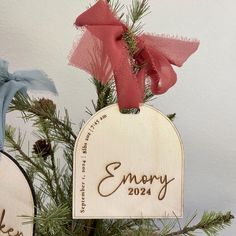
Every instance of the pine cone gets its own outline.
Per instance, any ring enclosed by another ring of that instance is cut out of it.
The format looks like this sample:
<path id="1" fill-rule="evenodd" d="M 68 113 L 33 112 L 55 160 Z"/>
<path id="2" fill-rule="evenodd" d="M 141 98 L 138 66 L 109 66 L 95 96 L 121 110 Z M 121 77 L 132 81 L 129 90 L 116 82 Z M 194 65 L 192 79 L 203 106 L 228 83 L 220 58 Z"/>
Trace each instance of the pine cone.
<path id="1" fill-rule="evenodd" d="M 34 145 L 33 146 L 33 153 L 41 155 L 44 159 L 45 160 L 46 160 L 48 156 L 52 153 L 52 149 L 51 144 L 48 140 L 44 139 L 39 139 L 41 140 L 36 141 Z"/>
<path id="2" fill-rule="evenodd" d="M 42 110 L 48 113 L 48 112 L 52 114 L 54 114 L 56 110 L 56 106 L 53 102 L 52 100 L 44 98 L 40 98 L 42 99 L 37 100 L 33 103 L 35 103 L 35 108 L 38 110 Z"/>

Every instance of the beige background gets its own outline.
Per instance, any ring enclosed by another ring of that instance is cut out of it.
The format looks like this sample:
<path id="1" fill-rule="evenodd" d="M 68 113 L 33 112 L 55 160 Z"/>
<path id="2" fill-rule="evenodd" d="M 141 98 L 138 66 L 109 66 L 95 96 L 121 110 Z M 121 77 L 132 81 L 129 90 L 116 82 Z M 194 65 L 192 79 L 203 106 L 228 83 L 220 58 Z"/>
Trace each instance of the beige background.
<path id="1" fill-rule="evenodd" d="M 180 0 L 176 1 L 168 0 L 150 0 L 153 13 L 145 18 L 145 30 L 151 32 L 177 34 L 188 36 L 192 36 L 201 40 L 200 50 L 178 71 L 178 82 L 175 87 L 152 103 L 164 113 L 177 112 L 177 118 L 175 123 L 181 134 L 185 145 L 186 163 L 185 194 L 185 214 L 189 215 L 197 209 L 199 213 L 205 210 L 220 210 L 224 211 L 231 210 L 236 214 L 236 176 L 235 172 L 236 164 L 236 123 L 236 112 L 235 108 L 236 92 L 235 72 L 236 64 L 236 13 L 236 3 L 232 0 Z M 74 122 L 78 124 L 82 118 L 88 118 L 85 114 L 85 106 L 91 106 L 91 99 L 95 97 L 94 88 L 88 80 L 89 75 L 67 65 L 67 56 L 73 41 L 79 34 L 72 25 L 76 16 L 84 10 L 90 1 L 80 0 L 20 0 L 0 0 L 0 56 L 11 62 L 11 69 L 28 68 L 40 68 L 45 70 L 55 82 L 60 94 L 57 100 L 61 107 L 67 107 Z M 220 235 L 231 236 L 236 232 L 236 223 L 232 228 L 222 232 Z M 8 121 L 19 123 L 12 114 Z M 127 3 L 131 0 L 123 1 Z"/>

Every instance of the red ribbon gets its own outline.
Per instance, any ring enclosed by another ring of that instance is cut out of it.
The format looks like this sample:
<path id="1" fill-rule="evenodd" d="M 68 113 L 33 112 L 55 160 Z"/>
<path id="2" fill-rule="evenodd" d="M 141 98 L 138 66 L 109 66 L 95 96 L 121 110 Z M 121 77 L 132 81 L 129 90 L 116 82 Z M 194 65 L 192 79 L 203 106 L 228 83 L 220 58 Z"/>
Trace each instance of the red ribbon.
<path id="1" fill-rule="evenodd" d="M 75 25 L 78 27 L 85 27 L 86 30 L 79 42 L 74 48 L 69 60 L 71 64 L 86 71 L 104 84 L 108 82 L 114 75 L 116 85 L 118 101 L 120 109 L 127 108 L 139 108 L 139 103 L 143 103 L 145 80 L 148 76 L 151 80 L 151 89 L 152 93 L 157 95 L 165 92 L 176 83 L 177 77 L 171 65 L 181 66 L 188 58 L 192 54 L 198 49 L 199 42 L 195 40 L 180 39 L 163 36 L 155 36 L 147 34 L 143 34 L 135 38 L 138 47 L 138 51 L 133 58 L 130 58 L 128 48 L 123 36 L 128 31 L 128 27 L 117 18 L 115 14 L 110 8 L 109 4 L 103 0 L 99 0 L 96 4 L 80 15 L 76 20 Z M 131 64 L 131 60 L 142 67 L 137 73 L 133 73 L 133 68 Z"/>

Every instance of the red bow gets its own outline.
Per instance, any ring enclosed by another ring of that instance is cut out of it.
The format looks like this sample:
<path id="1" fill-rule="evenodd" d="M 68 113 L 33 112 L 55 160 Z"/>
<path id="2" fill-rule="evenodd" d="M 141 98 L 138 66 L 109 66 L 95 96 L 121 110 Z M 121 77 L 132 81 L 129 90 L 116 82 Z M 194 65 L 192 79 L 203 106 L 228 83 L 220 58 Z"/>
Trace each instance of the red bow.
<path id="1" fill-rule="evenodd" d="M 196 41 L 144 34 L 135 38 L 138 50 L 131 60 L 124 37 L 125 34 L 128 30 L 127 26 L 120 21 L 112 11 L 108 3 L 103 0 L 99 0 L 96 4 L 80 15 L 74 24 L 78 27 L 86 27 L 86 31 L 81 39 L 74 49 L 70 57 L 70 63 L 75 66 L 86 71 L 104 84 L 106 83 L 114 76 L 116 84 L 118 101 L 120 108 L 139 108 L 139 103 L 143 103 L 145 79 L 147 77 L 151 77 L 151 89 L 153 94 L 162 94 L 175 84 L 177 78 L 176 74 L 171 65 L 172 64 L 180 67 L 187 59 L 190 55 L 196 51 L 199 45 L 199 41 Z M 132 59 L 137 64 L 141 66 L 137 73 L 133 73 Z"/>

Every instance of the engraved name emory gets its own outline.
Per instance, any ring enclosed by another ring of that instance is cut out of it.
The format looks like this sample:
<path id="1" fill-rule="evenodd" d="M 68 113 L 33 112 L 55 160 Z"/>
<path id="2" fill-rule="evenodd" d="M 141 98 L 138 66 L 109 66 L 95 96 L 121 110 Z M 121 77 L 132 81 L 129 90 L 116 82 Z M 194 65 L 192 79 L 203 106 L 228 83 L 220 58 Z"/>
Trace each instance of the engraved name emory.
<path id="1" fill-rule="evenodd" d="M 17 231 L 13 228 L 11 227 L 7 227 L 5 222 L 4 221 L 5 216 L 6 212 L 6 211 L 4 208 L 1 213 L 0 211 L 0 236 L 1 234 L 1 233 L 7 236 L 24 236 L 22 232 Z"/>
<path id="2" fill-rule="evenodd" d="M 135 174 L 131 173 L 129 173 L 126 175 L 116 175 L 117 173 L 116 171 L 122 166 L 121 162 L 112 162 L 105 167 L 107 175 L 99 182 L 98 187 L 97 189 L 100 196 L 104 197 L 108 197 L 115 193 L 122 185 L 131 184 L 140 185 L 138 184 L 146 185 L 144 184 L 149 184 L 151 185 L 157 182 L 161 185 L 161 187 L 158 194 L 158 198 L 159 200 L 163 200 L 167 194 L 167 190 L 168 184 L 172 182 L 176 178 L 171 178 L 169 179 L 167 175 L 143 175 L 139 176 Z M 133 188 L 135 195 L 145 195 L 145 193 L 149 195 L 151 194 L 151 190 L 146 190 L 145 188 L 137 189 L 138 188 L 134 189 Z M 109 185 L 111 180 L 115 180 L 113 181 L 119 184 L 115 185 L 113 189 L 108 192 L 104 192 L 104 188 L 108 182 L 109 180 Z M 129 189 L 130 192 L 129 195 L 133 195 L 133 191 Z"/>

